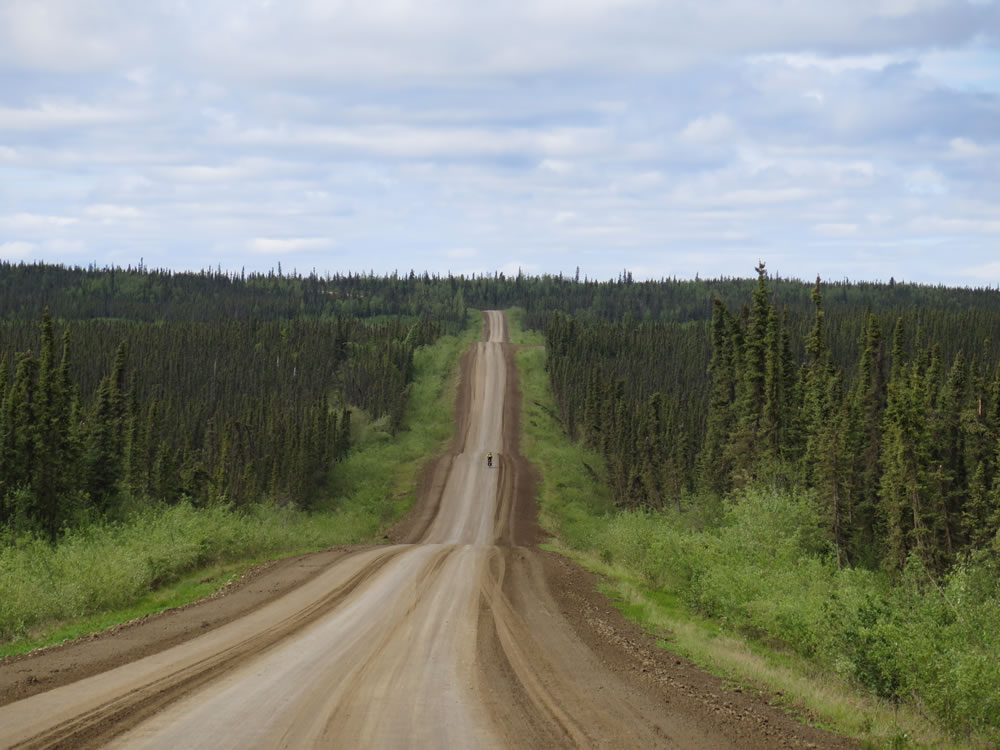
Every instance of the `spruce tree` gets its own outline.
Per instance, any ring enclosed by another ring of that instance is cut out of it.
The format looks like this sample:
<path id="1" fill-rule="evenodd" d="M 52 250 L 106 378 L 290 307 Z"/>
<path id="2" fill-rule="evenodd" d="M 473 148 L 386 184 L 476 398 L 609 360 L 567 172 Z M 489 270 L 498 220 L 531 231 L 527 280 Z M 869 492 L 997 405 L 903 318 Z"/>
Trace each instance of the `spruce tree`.
<path id="1" fill-rule="evenodd" d="M 728 448 L 732 463 L 733 480 L 737 484 L 744 484 L 754 478 L 758 469 L 758 459 L 761 453 L 762 418 L 765 400 L 765 389 L 767 358 L 767 337 L 772 308 L 764 263 L 760 262 L 756 268 L 758 279 L 753 295 L 751 308 L 747 312 L 741 359 L 738 375 L 735 409 L 735 425 Z"/>
<path id="2" fill-rule="evenodd" d="M 774 465 L 782 455 L 781 450 L 784 440 L 784 404 L 786 395 L 784 391 L 784 366 L 781 349 L 781 334 L 776 306 L 770 305 L 765 340 L 765 372 L 763 394 L 763 402 L 759 438 L 762 458 Z"/>
<path id="3" fill-rule="evenodd" d="M 84 458 L 86 467 L 87 479 L 86 489 L 94 506 L 103 513 L 112 509 L 111 500 L 120 476 L 121 462 L 121 454 L 118 437 L 120 430 L 115 406 L 116 396 L 112 379 L 107 376 L 101 381 L 89 420 L 90 427 L 88 432 Z"/>
<path id="4" fill-rule="evenodd" d="M 31 491 L 32 474 L 35 464 L 37 447 L 41 441 L 37 391 L 39 363 L 29 352 L 18 355 L 14 379 L 7 398 L 6 411 L 7 434 L 5 438 L 5 447 L 8 489 L 8 518 L 13 520 L 15 527 L 24 529 L 36 527 L 37 511 L 36 497 Z"/>
<path id="5" fill-rule="evenodd" d="M 937 552 L 934 546 L 934 526 L 927 521 L 933 516 L 928 468 L 930 464 L 930 432 L 927 428 L 925 414 L 927 396 L 925 375 L 918 366 L 902 365 L 894 367 L 888 389 L 887 406 L 884 419 L 882 464 L 883 472 L 880 488 L 880 510 L 884 519 L 886 532 L 884 567 L 891 572 L 901 571 L 910 553 L 915 553 L 931 571 L 938 568 Z"/>
<path id="6" fill-rule="evenodd" d="M 66 459 L 66 437 L 68 425 L 67 405 L 63 388 L 63 380 L 55 365 L 55 346 L 52 320 L 46 308 L 42 321 L 42 345 L 39 363 L 36 416 L 37 428 L 34 434 L 35 439 L 31 480 L 32 493 L 34 497 L 34 517 L 43 532 L 50 538 L 55 538 L 65 519 L 60 500 L 66 492 L 69 469 Z"/>
<path id="7" fill-rule="evenodd" d="M 711 385 L 704 443 L 698 459 L 698 480 L 700 488 L 719 495 L 724 494 L 731 486 L 732 467 L 729 456 L 728 445 L 735 420 L 735 398 L 737 378 L 735 353 L 738 345 L 734 335 L 735 322 L 721 300 L 713 298 L 712 339 L 712 356 L 708 369 Z"/>
<path id="8" fill-rule="evenodd" d="M 13 447 L 12 416 L 8 413 L 9 405 L 9 374 L 6 356 L 0 351 L 0 526 L 6 525 L 10 519 L 10 510 L 8 506 L 8 495 L 13 489 L 9 475 Z"/>
<path id="9" fill-rule="evenodd" d="M 851 413 L 847 439 L 849 452 L 852 460 L 850 493 L 853 516 L 852 523 L 853 534 L 852 555 L 855 560 L 862 561 L 871 566 L 877 563 L 875 555 L 879 479 L 881 473 L 882 425 L 885 408 L 886 389 L 880 325 L 876 315 L 868 314 L 862 336 L 862 348 L 854 390 L 850 405 Z"/>
<path id="10" fill-rule="evenodd" d="M 818 276 L 811 296 L 815 307 L 814 323 L 806 342 L 807 365 L 804 371 L 803 394 L 803 425 L 805 433 L 805 448 L 804 453 L 805 473 L 807 480 L 814 485 L 819 481 L 817 475 L 825 426 L 830 415 L 832 390 L 831 386 L 832 366 L 824 332 L 824 313 L 822 306 L 821 280 Z"/>
<path id="11" fill-rule="evenodd" d="M 937 538 L 936 546 L 941 552 L 944 560 L 949 563 L 954 559 L 956 548 L 961 542 L 961 510 L 967 491 L 968 480 L 965 469 L 964 433 L 961 427 L 963 413 L 967 396 L 968 370 L 964 353 L 959 350 L 941 388 L 934 408 L 930 413 L 930 432 L 932 471 L 934 486 L 935 510 L 934 527 Z"/>

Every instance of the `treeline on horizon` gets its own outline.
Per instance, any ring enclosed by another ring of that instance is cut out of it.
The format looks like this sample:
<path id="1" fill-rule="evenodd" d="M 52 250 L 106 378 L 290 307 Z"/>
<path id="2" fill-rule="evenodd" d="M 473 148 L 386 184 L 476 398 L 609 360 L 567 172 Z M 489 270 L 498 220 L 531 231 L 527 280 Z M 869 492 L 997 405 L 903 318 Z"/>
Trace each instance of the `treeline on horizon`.
<path id="1" fill-rule="evenodd" d="M 761 263 L 746 300 L 734 305 L 715 297 L 711 321 L 693 323 L 586 320 L 553 314 L 546 331 L 549 377 L 566 431 L 599 451 L 606 459 L 609 480 L 619 506 L 684 509 L 762 481 L 778 487 L 808 487 L 814 495 L 817 518 L 840 565 L 857 565 L 899 573 L 912 555 L 938 575 L 973 551 L 1000 549 L 1000 292 L 982 290 L 974 299 L 962 290 L 916 287 L 909 307 L 855 293 L 854 288 L 816 283 L 809 291 L 811 315 L 789 303 L 788 283 L 775 284 Z"/>
<path id="2" fill-rule="evenodd" d="M 426 273 L 304 275 L 271 271 L 267 273 L 231 273 L 220 270 L 181 272 L 148 269 L 141 264 L 128 268 L 69 267 L 49 264 L 0 261 L 0 320 L 38 320 L 46 305 L 56 320 L 109 318 L 143 321 L 287 320 L 299 317 L 358 317 L 400 316 L 425 317 L 439 322 L 446 333 L 464 328 L 466 308 L 487 309 L 523 307 L 526 326 L 542 331 L 555 311 L 583 320 L 685 323 L 712 319 L 714 298 L 735 310 L 742 306 L 753 292 L 755 279 L 740 276 L 687 280 L 667 278 L 656 281 L 635 281 L 627 270 L 607 281 L 560 275 L 434 275 Z M 832 316 L 854 320 L 853 310 L 863 308 L 895 318 L 924 306 L 955 312 L 992 308 L 998 292 L 990 288 L 957 288 L 905 283 L 829 281 L 823 287 Z M 792 279 L 770 278 L 777 305 L 792 312 L 790 323 L 804 337 L 809 325 L 811 283 Z M 841 340 L 831 340 L 836 359 Z"/>

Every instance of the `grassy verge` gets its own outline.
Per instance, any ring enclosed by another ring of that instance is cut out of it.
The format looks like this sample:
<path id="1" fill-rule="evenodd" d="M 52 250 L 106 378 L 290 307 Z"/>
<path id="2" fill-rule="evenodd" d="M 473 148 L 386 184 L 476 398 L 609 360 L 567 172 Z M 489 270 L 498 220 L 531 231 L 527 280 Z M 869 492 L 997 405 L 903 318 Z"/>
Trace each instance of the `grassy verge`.
<path id="1" fill-rule="evenodd" d="M 211 567 L 192 571 L 179 577 L 173 584 L 140 597 L 130 606 L 88 616 L 51 623 L 34 631 L 37 635 L 12 640 L 0 646 L 0 659 L 44 646 L 61 643 L 83 636 L 101 631 L 150 614 L 182 606 L 215 593 L 227 583 L 245 572 L 248 566 L 245 560 L 234 563 L 220 563 Z"/>
<path id="2" fill-rule="evenodd" d="M 458 360 L 465 349 L 482 334 L 479 314 L 470 310 L 470 325 L 461 336 L 446 336 L 415 353 L 415 376 L 403 429 L 392 437 L 386 423 L 355 411 L 353 425 L 357 448 L 335 468 L 328 498 L 312 513 L 266 505 L 254 506 L 244 513 L 234 513 L 220 507 L 197 509 L 187 505 L 149 509 L 135 514 L 127 523 L 96 525 L 70 533 L 56 546 L 33 540 L 0 548 L 0 658 L 64 640 L 202 598 L 259 562 L 335 546 L 378 541 L 384 528 L 408 510 L 415 497 L 420 468 L 427 459 L 441 452 L 453 433 Z"/>
<path id="3" fill-rule="evenodd" d="M 455 432 L 454 415 L 458 382 L 458 361 L 465 350 L 482 336 L 482 323 L 479 311 L 469 311 L 470 324 L 460 336 L 443 336 L 432 346 L 419 348 L 414 356 L 416 373 L 402 429 L 392 436 L 385 419 L 373 421 L 357 409 L 353 414 L 352 431 L 361 446 L 335 468 L 332 479 L 330 496 L 321 509 L 335 514 L 343 531 L 351 533 L 338 543 L 358 543 L 376 539 L 382 529 L 396 520 L 410 508 L 415 499 L 420 469 L 428 459 L 440 454 Z"/>
<path id="4" fill-rule="evenodd" d="M 838 670 L 816 666 L 831 663 L 832 658 L 806 658 L 783 646 L 791 639 L 822 638 L 822 622 L 817 621 L 815 631 L 803 630 L 793 611 L 767 606 L 763 612 L 751 610 L 764 598 L 755 596 L 764 585 L 777 589 L 787 583 L 778 579 L 787 568 L 772 558 L 755 568 L 754 549 L 773 558 L 796 553 L 792 545 L 784 549 L 774 541 L 782 532 L 770 526 L 766 508 L 775 498 L 758 498 L 745 510 L 756 517 L 735 521 L 727 533 L 700 534 L 684 528 L 668 516 L 615 512 L 609 491 L 592 477 L 603 473 L 601 457 L 567 440 L 557 419 L 544 368 L 545 357 L 540 334 L 521 330 L 519 313 L 510 315 L 512 341 L 525 347 L 517 355 L 523 397 L 522 450 L 538 467 L 542 477 L 539 489 L 540 521 L 556 538 L 551 547 L 606 577 L 605 591 L 628 616 L 662 638 L 661 645 L 694 661 L 704 668 L 742 686 L 766 692 L 789 711 L 814 724 L 858 739 L 867 747 L 910 748 L 989 747 L 989 737 L 972 735 L 959 740 L 930 718 L 922 705 L 881 700 L 860 690 Z M 830 583 L 830 574 L 817 560 L 815 570 L 797 571 L 797 580 L 810 581 L 815 593 Z M 872 589 L 869 582 L 854 581 L 844 585 L 843 591 Z M 795 510 L 781 506 L 774 517 L 784 518 Z M 746 628 L 745 622 L 768 622 L 768 628 Z M 770 535 L 765 545 L 751 534 Z M 701 616 L 698 611 L 711 611 L 712 617 Z"/>

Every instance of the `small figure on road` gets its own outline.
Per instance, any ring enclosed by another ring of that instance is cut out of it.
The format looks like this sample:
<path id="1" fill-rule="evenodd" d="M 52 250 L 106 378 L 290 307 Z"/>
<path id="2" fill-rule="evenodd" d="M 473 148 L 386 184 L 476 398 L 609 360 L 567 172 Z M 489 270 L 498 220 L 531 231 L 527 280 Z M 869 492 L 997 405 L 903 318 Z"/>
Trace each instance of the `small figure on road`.
<path id="1" fill-rule="evenodd" d="M 493 462 L 493 456 L 492 452 L 488 452 L 487 457 L 487 462 L 488 468 L 492 468 Z"/>

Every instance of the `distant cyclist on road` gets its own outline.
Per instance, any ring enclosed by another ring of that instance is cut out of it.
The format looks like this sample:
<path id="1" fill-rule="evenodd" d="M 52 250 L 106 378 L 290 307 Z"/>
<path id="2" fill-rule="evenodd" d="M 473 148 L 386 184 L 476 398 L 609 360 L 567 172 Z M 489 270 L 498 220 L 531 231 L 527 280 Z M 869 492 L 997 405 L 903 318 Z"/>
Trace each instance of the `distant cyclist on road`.
<path id="1" fill-rule="evenodd" d="M 487 462 L 488 468 L 492 468 L 493 462 L 493 456 L 492 452 L 488 452 L 487 457 Z"/>

